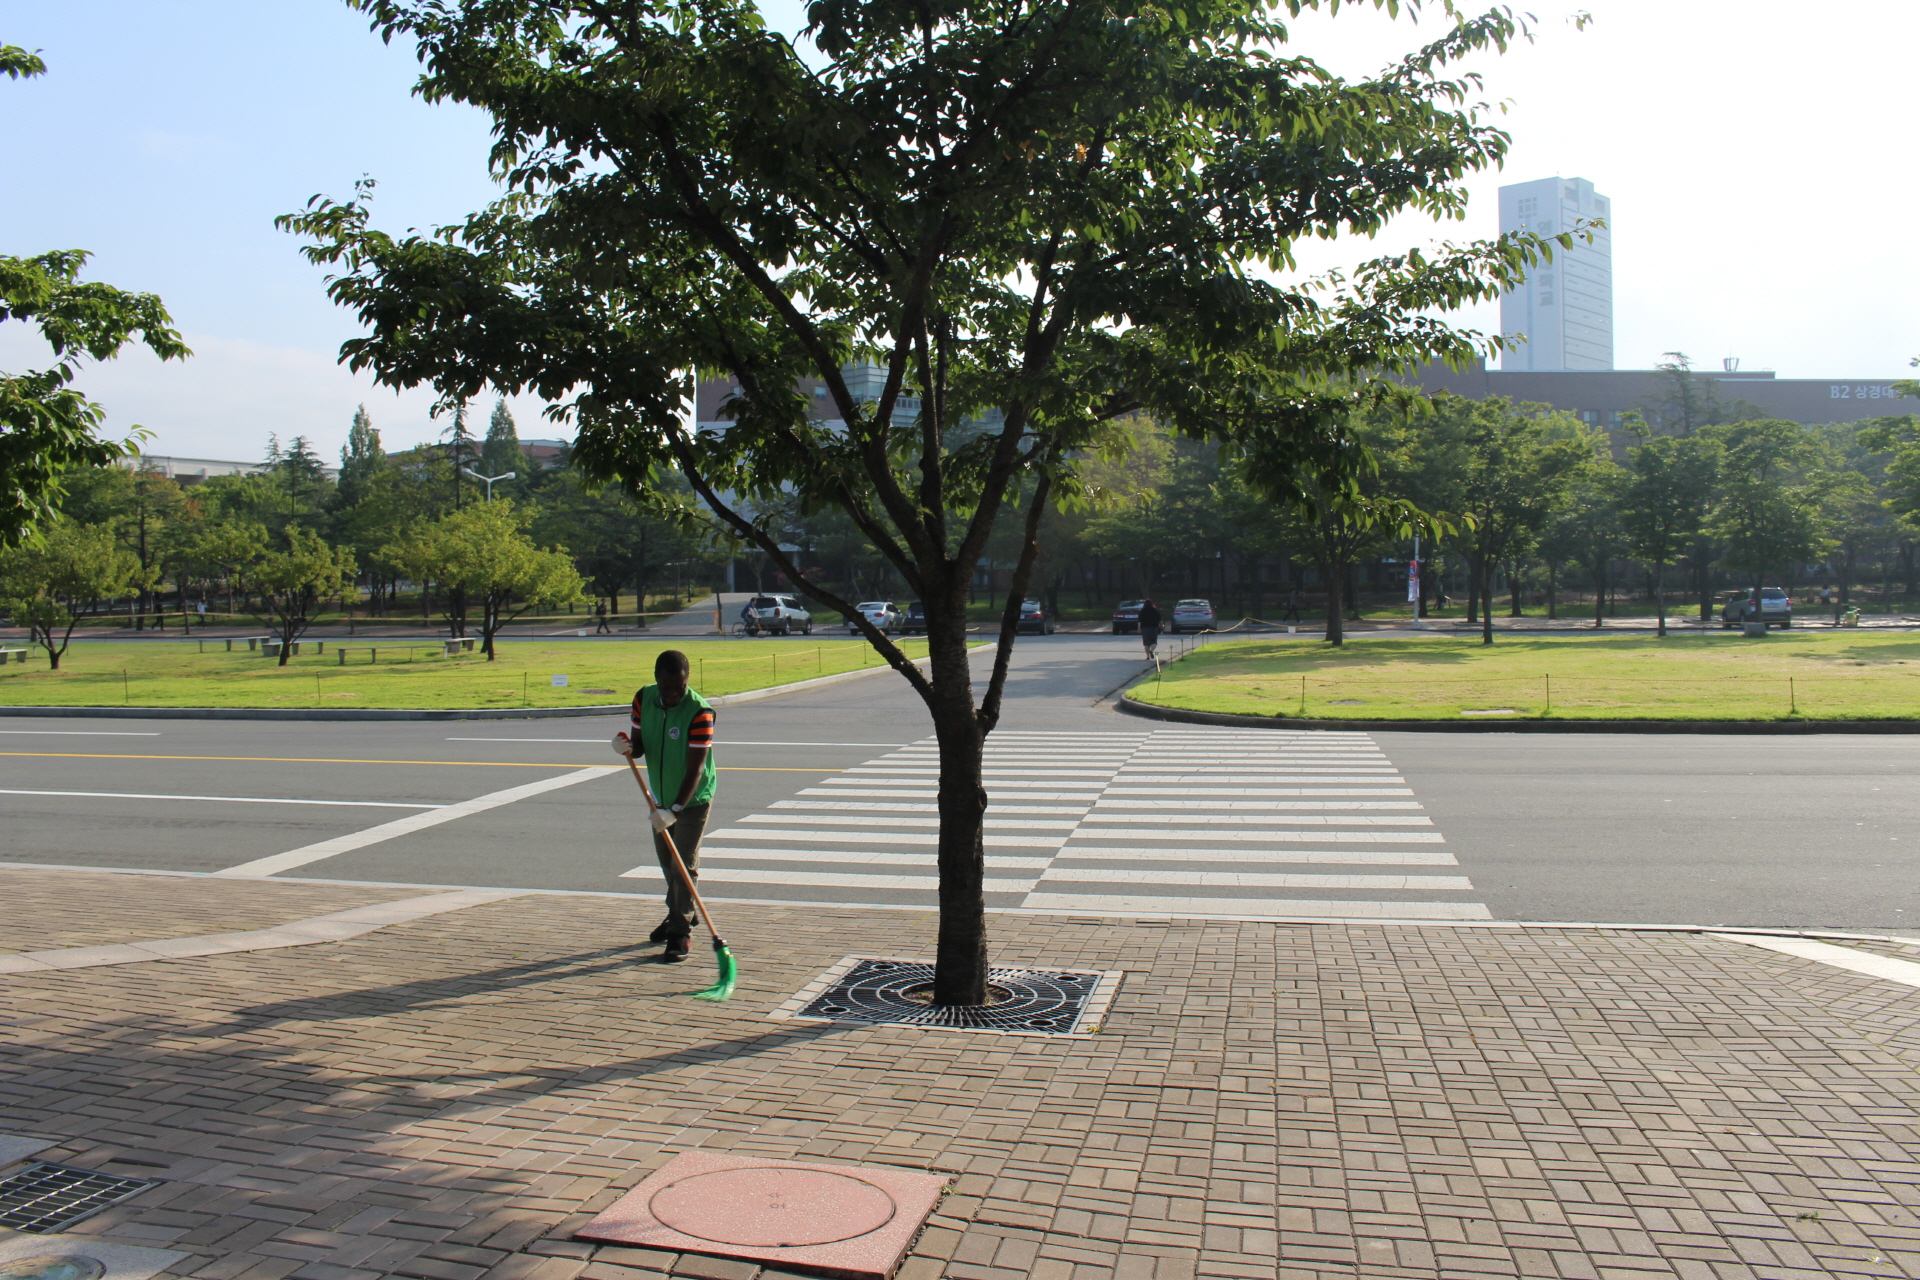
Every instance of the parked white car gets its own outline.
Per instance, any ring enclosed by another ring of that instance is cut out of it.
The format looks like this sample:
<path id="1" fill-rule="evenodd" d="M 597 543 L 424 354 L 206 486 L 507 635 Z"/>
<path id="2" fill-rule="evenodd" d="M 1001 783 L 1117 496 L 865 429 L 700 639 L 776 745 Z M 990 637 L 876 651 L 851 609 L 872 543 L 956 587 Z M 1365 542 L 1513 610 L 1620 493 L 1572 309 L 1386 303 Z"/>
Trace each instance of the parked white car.
<path id="1" fill-rule="evenodd" d="M 761 630 L 773 634 L 789 635 L 797 632 L 804 635 L 811 633 L 811 615 L 796 597 L 788 595 L 761 595 L 753 598 L 750 606 Z"/>
<path id="2" fill-rule="evenodd" d="M 1202 599 L 1177 600 L 1172 610 L 1167 629 L 1173 635 L 1187 630 L 1197 632 L 1213 629 L 1216 619 L 1214 608 L 1209 601 Z"/>
<path id="3" fill-rule="evenodd" d="M 860 602 L 856 607 L 858 611 L 871 625 L 885 634 L 894 634 L 900 630 L 903 616 L 898 607 L 891 601 Z M 858 632 L 858 625 L 849 619 L 848 628 L 850 632 Z"/>

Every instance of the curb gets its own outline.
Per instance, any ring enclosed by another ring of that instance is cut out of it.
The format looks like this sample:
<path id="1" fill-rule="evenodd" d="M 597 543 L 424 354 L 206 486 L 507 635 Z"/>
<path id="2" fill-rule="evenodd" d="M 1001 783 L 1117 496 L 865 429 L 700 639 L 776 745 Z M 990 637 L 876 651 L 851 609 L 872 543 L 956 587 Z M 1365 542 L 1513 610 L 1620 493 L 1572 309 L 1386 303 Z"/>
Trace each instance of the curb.
<path id="1" fill-rule="evenodd" d="M 1920 734 L 1920 721 L 1726 721 L 1578 720 L 1496 719 L 1452 721 L 1311 719 L 1197 711 L 1164 707 L 1137 701 L 1128 694 L 1123 694 L 1116 707 L 1121 713 L 1145 718 L 1206 725 L 1295 730 L 1395 731 L 1460 733 L 1708 734 L 1747 735 L 1875 734 Z"/>
<path id="2" fill-rule="evenodd" d="M 629 712 L 629 702 L 573 707 L 489 709 L 242 708 L 99 707 L 50 707 L 0 706 L 0 717 L 306 721 L 413 721 L 510 720 L 607 716 Z M 710 705 L 723 707 L 766 699 L 891 671 L 891 666 L 883 665 L 710 698 Z M 919 666 L 931 661 L 924 657 L 913 664 Z"/>

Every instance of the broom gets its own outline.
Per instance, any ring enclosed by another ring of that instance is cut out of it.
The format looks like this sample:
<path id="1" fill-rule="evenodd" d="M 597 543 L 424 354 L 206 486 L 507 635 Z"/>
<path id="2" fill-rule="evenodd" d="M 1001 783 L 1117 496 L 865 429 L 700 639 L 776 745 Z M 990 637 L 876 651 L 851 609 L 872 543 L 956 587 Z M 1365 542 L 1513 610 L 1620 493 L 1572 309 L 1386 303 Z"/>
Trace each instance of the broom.
<path id="1" fill-rule="evenodd" d="M 723 1002 L 731 996 L 737 981 L 737 965 L 723 938 L 718 934 L 694 882 L 670 834 L 661 829 L 660 834 L 670 854 L 674 867 L 693 900 L 703 923 L 710 933 L 719 973 L 717 983 L 706 989 L 691 994 L 696 998 Z M 633 757 L 628 755 L 629 766 L 648 804 L 651 814 L 660 811 L 644 775 Z"/>

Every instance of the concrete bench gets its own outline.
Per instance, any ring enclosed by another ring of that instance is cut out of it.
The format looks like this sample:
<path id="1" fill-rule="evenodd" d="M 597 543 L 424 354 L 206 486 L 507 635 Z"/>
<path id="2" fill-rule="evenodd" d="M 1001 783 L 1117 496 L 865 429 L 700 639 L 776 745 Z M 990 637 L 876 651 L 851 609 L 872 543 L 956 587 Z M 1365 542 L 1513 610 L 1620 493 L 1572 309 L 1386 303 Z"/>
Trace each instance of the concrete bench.
<path id="1" fill-rule="evenodd" d="M 15 661 L 25 664 L 29 659 L 33 650 L 26 648 L 0 648 L 0 666 L 9 661 Z"/>
<path id="2" fill-rule="evenodd" d="M 377 664 L 377 655 L 381 647 L 391 651 L 403 651 L 407 653 L 407 661 L 412 662 L 416 653 L 423 649 L 431 651 L 434 646 L 408 645 L 361 646 L 336 646 L 336 651 L 339 656 L 339 665 L 343 666 L 348 665 L 348 654 L 355 652 L 365 652 L 369 654 L 369 664 Z"/>
<path id="3" fill-rule="evenodd" d="M 475 644 L 475 639 L 471 637 L 448 638 L 444 642 L 446 656 L 452 656 L 464 652 L 472 652 Z"/>

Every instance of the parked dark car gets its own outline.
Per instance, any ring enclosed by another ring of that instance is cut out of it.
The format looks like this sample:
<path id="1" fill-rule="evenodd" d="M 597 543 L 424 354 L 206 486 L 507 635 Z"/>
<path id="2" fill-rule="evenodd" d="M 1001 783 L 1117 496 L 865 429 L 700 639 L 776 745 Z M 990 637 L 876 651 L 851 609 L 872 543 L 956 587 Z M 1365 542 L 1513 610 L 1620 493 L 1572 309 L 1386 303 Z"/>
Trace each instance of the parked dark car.
<path id="1" fill-rule="evenodd" d="M 1144 600 L 1121 601 L 1116 607 L 1112 619 L 1112 634 L 1137 634 L 1139 627 L 1138 620 L 1140 612 L 1144 604 Z"/>
<path id="2" fill-rule="evenodd" d="M 1022 602 L 1017 631 L 1022 633 L 1051 634 L 1056 630 L 1054 619 L 1040 600 L 1027 599 Z"/>
<path id="3" fill-rule="evenodd" d="M 925 633 L 927 624 L 924 606 L 920 601 L 914 601 L 908 604 L 898 623 L 899 633 L 903 635 Z"/>

